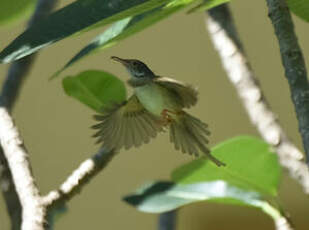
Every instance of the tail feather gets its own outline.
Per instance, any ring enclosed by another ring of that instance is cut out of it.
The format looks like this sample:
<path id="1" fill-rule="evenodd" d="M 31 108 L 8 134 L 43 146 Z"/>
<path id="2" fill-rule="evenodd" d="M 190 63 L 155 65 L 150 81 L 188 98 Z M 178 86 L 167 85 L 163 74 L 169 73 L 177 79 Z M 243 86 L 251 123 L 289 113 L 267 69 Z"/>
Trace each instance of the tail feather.
<path id="1" fill-rule="evenodd" d="M 198 156 L 200 151 L 206 155 L 206 156 L 218 166 L 224 166 L 225 164 L 213 156 L 207 146 L 208 142 L 209 142 L 207 136 L 211 135 L 210 134 L 207 124 L 203 123 L 202 121 L 183 111 L 171 120 L 170 127 L 170 141 L 174 143 L 176 150 L 180 150 L 184 153 L 187 153 Z"/>

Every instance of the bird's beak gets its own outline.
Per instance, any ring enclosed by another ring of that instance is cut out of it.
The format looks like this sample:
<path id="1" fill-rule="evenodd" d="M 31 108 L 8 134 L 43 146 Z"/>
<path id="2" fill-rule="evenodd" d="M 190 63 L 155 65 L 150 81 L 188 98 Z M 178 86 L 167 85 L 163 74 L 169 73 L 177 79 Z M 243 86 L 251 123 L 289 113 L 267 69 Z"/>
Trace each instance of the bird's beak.
<path id="1" fill-rule="evenodd" d="M 123 64 L 123 65 L 128 66 L 129 64 L 129 60 L 120 58 L 115 56 L 112 56 L 111 59 L 112 59 Z"/>

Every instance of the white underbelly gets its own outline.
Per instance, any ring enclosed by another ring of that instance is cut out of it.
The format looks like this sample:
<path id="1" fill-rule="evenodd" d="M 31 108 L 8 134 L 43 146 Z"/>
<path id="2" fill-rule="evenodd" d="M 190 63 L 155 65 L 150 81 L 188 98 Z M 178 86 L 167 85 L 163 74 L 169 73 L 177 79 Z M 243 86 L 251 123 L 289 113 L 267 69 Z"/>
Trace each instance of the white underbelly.
<path id="1" fill-rule="evenodd" d="M 174 105 L 173 107 L 172 103 L 168 103 L 170 102 L 168 93 L 164 92 L 164 90 L 167 90 L 155 84 L 150 83 L 144 86 L 136 87 L 135 90 L 136 95 L 141 103 L 145 108 L 147 110 L 153 114 L 159 116 L 161 116 L 162 111 L 165 109 L 173 110 Z"/>

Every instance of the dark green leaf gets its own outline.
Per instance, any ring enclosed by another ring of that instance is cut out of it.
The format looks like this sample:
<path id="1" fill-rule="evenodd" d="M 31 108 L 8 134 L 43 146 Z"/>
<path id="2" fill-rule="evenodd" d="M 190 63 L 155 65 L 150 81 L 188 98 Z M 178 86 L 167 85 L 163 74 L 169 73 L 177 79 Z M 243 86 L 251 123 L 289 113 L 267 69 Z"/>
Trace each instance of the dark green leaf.
<path id="1" fill-rule="evenodd" d="M 126 98 L 126 89 L 124 83 L 112 74 L 106 72 L 95 70 L 90 70 L 77 74 L 79 75 L 74 76 L 69 76 L 63 79 L 63 87 L 67 95 L 71 96 L 77 99 L 84 104 L 97 111 L 100 112 L 102 108 L 106 105 L 110 103 L 118 103 L 123 102 Z"/>
<path id="2" fill-rule="evenodd" d="M 63 68 L 54 75 L 54 77 L 64 70 L 82 58 L 98 50 L 102 50 L 113 45 L 122 40 L 152 25 L 157 22 L 182 9 L 194 0 L 174 0 L 169 3 L 146 12 L 133 17 L 129 17 L 119 21 L 115 23 L 110 27 L 103 33 L 96 38 L 71 59 Z"/>
<path id="3" fill-rule="evenodd" d="M 287 3 L 291 11 L 298 16 L 304 20 L 308 22 L 309 22 L 309 0 L 287 0 Z"/>
<path id="4" fill-rule="evenodd" d="M 192 13 L 198 11 L 203 11 L 208 10 L 219 5 L 229 2 L 231 0 L 203 0 L 202 2 L 188 11 L 188 13 Z"/>
<path id="5" fill-rule="evenodd" d="M 171 1 L 172 0 L 112 0 L 108 1 L 104 0 L 79 0 L 53 13 L 46 19 L 36 23 L 35 25 L 29 28 L 17 38 L 7 47 L 0 53 L 0 62 L 10 62 L 32 53 L 55 42 L 71 35 L 79 31 L 92 28 L 99 25 L 102 26 L 124 18 L 129 16 L 133 16 L 162 5 Z"/>
<path id="6" fill-rule="evenodd" d="M 139 210 L 144 212 L 159 213 L 170 211 L 185 205 L 197 202 L 206 201 L 217 202 L 227 204 L 233 204 L 244 205 L 261 209 L 263 211 L 276 220 L 281 217 L 281 213 L 276 208 L 272 206 L 266 201 L 262 199 L 259 193 L 253 191 L 243 190 L 237 187 L 231 185 L 224 181 L 213 181 L 209 182 L 190 184 L 178 184 L 170 182 L 158 182 L 146 185 L 139 189 L 135 194 L 124 197 L 124 200 Z"/>
<path id="7" fill-rule="evenodd" d="M 198 159 L 178 168 L 172 173 L 172 177 L 175 182 L 186 184 L 217 180 L 222 180 L 232 185 L 245 189 L 257 191 L 265 195 L 276 196 L 281 174 L 281 168 L 278 162 L 277 155 L 273 153 L 271 148 L 268 144 L 261 140 L 256 138 L 243 136 L 245 137 L 237 137 L 226 141 L 218 145 L 212 149 L 212 154 L 225 163 L 226 163 L 227 167 L 218 167 L 204 159 Z"/>
<path id="8" fill-rule="evenodd" d="M 16 20 L 21 19 L 29 15 L 29 14 L 34 8 L 34 6 L 36 2 L 35 0 L 1 0 L 0 3 L 0 25 L 11 22 Z"/>

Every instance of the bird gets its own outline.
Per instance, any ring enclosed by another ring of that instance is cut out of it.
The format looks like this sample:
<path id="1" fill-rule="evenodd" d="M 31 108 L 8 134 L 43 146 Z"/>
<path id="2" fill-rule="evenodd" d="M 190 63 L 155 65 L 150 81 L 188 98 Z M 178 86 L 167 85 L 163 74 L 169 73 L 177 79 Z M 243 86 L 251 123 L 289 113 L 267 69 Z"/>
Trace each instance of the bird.
<path id="1" fill-rule="evenodd" d="M 175 149 L 198 157 L 201 153 L 218 166 L 225 166 L 225 163 L 214 157 L 207 146 L 209 133 L 208 125 L 184 110 L 196 105 L 198 93 L 197 88 L 177 80 L 170 78 L 158 76 L 144 63 L 136 59 L 125 59 L 113 56 L 110 58 L 120 63 L 126 68 L 131 76 L 127 82 L 134 90 L 133 94 L 125 101 L 121 103 L 111 103 L 103 108 L 100 114 L 93 116 L 98 123 L 91 127 L 98 131 L 92 136 L 97 137 L 97 143 L 102 143 L 102 146 L 109 149 L 118 150 L 122 148 L 129 149 L 132 147 L 138 147 L 156 137 L 158 133 L 169 130 L 170 141 L 174 144 Z"/>

